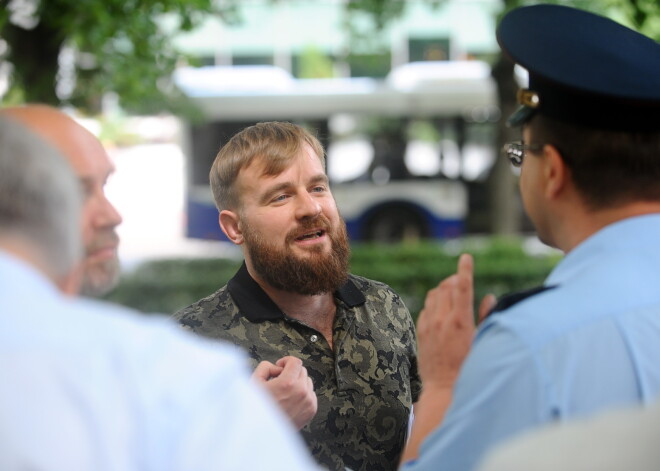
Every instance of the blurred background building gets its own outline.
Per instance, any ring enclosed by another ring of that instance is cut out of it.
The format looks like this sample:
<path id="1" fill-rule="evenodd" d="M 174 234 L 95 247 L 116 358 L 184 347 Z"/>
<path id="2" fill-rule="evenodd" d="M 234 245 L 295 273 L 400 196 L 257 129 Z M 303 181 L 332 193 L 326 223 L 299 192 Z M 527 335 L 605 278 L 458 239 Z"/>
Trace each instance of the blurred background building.
<path id="1" fill-rule="evenodd" d="M 248 0 L 240 3 L 238 21 L 234 24 L 228 24 L 216 18 L 208 18 L 196 31 L 176 37 L 173 42 L 179 50 L 199 59 L 199 65 L 272 65 L 282 68 L 298 78 L 316 78 L 333 76 L 374 77 L 385 77 L 391 69 L 409 62 L 435 60 L 464 60 L 468 58 L 491 59 L 499 51 L 495 41 L 496 16 L 502 8 L 501 0 L 451 0 L 434 2 L 415 0 L 406 1 L 400 17 L 392 18 L 381 31 L 375 32 L 369 15 L 346 11 L 343 1 L 322 0 L 312 2 L 301 0 L 278 1 Z"/>
<path id="2" fill-rule="evenodd" d="M 373 2 L 332 0 L 160 1 L 120 0 L 61 1 L 10 0 L 0 14 L 0 91 L 4 103 L 38 101 L 67 106 L 103 139 L 115 160 L 118 169 L 107 190 L 124 216 L 122 250 L 125 259 L 181 253 L 210 253 L 224 246 L 203 241 L 223 239 L 208 186 L 208 172 L 218 149 L 235 131 L 260 120 L 286 120 L 303 124 L 317 133 L 328 150 L 328 171 L 338 203 L 347 223 L 352 240 L 392 242 L 452 238 L 467 234 L 492 231 L 492 193 L 487 184 L 498 161 L 501 104 L 491 66 L 500 59 L 494 33 L 497 17 L 504 7 L 502 0 L 418 0 Z M 513 219 L 521 219 L 511 171 L 506 163 L 498 180 Z M 169 100 L 180 89 L 184 101 Z"/>

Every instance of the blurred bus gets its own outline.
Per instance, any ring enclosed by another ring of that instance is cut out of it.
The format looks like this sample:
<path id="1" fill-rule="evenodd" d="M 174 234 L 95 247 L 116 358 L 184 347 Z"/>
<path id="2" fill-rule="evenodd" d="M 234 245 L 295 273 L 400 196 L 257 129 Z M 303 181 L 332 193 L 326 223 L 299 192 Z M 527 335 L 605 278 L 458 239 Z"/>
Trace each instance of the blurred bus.
<path id="1" fill-rule="evenodd" d="M 467 184 L 482 177 L 494 159 L 494 124 L 499 118 L 493 81 L 487 63 L 475 61 L 412 62 L 395 69 L 383 80 L 368 78 L 298 79 L 282 69 L 270 66 L 217 66 L 178 69 L 174 81 L 202 110 L 203 121 L 185 125 L 184 148 L 187 158 L 187 237 L 226 240 L 218 225 L 218 216 L 209 187 L 208 174 L 218 150 L 234 133 L 256 122 L 273 120 L 294 122 L 305 126 L 317 134 L 327 151 L 327 168 L 332 190 L 352 240 L 393 242 L 410 239 L 457 237 L 464 233 L 468 206 Z"/>

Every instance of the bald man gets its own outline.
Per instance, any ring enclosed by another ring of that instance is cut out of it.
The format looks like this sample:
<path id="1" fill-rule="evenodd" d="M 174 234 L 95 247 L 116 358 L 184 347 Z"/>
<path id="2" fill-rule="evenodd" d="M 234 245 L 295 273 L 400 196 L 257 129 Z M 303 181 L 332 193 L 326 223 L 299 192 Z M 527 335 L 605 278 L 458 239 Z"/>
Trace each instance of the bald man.
<path id="1" fill-rule="evenodd" d="M 82 185 L 85 197 L 82 216 L 82 234 L 85 251 L 82 272 L 81 295 L 96 297 L 107 293 L 116 285 L 119 275 L 119 264 L 117 252 L 119 241 L 116 228 L 122 221 L 121 216 L 105 196 L 104 187 L 114 167 L 100 141 L 89 131 L 69 116 L 54 108 L 43 105 L 27 105 L 0 109 L 0 114 L 16 120 L 22 123 L 52 144 L 66 157 Z"/>

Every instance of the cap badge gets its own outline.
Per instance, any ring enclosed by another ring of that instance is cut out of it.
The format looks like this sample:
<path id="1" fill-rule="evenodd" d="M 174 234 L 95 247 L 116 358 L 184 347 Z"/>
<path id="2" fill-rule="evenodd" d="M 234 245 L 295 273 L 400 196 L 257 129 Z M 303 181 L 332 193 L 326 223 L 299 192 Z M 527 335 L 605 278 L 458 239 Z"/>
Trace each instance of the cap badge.
<path id="1" fill-rule="evenodd" d="M 518 103 L 524 106 L 531 108 L 538 108 L 540 101 L 538 94 L 534 91 L 527 89 L 520 89 L 517 93 L 517 99 Z"/>

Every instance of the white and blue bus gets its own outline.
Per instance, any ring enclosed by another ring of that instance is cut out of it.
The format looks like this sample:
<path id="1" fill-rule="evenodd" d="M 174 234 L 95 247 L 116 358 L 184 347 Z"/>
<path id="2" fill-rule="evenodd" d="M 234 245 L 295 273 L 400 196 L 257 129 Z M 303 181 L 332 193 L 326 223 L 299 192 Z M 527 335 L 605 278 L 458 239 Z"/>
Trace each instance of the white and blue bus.
<path id="1" fill-rule="evenodd" d="M 218 216 L 209 187 L 208 173 L 219 148 L 237 131 L 256 122 L 274 120 L 296 122 L 315 132 L 327 150 L 327 164 L 332 190 L 352 241 L 395 241 L 425 238 L 449 238 L 463 235 L 468 207 L 467 184 L 485 174 L 494 160 L 494 123 L 499 117 L 494 83 L 487 64 L 476 61 L 411 63 L 395 69 L 383 80 L 366 78 L 322 79 L 296 79 L 282 69 L 269 66 L 220 66 L 178 69 L 175 76 L 176 84 L 201 108 L 203 121 L 185 125 L 184 147 L 187 158 L 187 237 L 225 240 L 218 226 Z M 419 135 L 431 136 L 420 140 Z"/>

